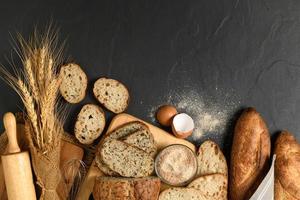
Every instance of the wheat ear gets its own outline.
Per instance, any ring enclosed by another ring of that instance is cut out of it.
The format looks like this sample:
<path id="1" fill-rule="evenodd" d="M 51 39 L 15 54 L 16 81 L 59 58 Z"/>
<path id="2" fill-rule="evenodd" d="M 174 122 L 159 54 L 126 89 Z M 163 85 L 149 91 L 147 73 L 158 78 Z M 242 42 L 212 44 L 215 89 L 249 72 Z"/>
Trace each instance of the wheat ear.
<path id="1" fill-rule="evenodd" d="M 18 80 L 17 84 L 19 89 L 22 96 L 22 99 L 27 111 L 28 116 L 32 124 L 34 131 L 36 135 L 36 142 L 39 147 L 41 147 L 42 144 L 40 142 L 39 126 L 37 122 L 37 115 L 35 109 L 35 105 L 34 100 L 28 89 L 24 83 L 21 79 L 18 79 Z"/>

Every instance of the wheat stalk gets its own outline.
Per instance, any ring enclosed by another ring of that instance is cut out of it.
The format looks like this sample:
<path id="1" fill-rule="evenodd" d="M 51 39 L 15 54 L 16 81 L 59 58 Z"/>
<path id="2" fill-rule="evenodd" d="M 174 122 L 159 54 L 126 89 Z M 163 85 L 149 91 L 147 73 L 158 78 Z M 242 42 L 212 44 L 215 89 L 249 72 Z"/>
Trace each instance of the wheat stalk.
<path id="1" fill-rule="evenodd" d="M 59 140 L 62 129 L 62 114 L 57 101 L 60 82 L 61 82 L 57 73 L 57 67 L 60 62 L 62 48 L 57 48 L 57 32 L 52 32 L 50 26 L 44 35 L 40 35 L 35 32 L 34 37 L 27 41 L 19 35 L 18 39 L 19 43 L 19 46 L 15 48 L 23 63 L 23 70 L 17 72 L 15 76 L 11 74 L 3 68 L 0 68 L 0 74 L 2 78 L 6 80 L 19 95 L 23 102 L 27 112 L 27 115 L 33 130 L 31 134 L 32 139 L 39 150 L 46 151 L 45 149 L 55 146 L 55 142 Z"/>
<path id="2" fill-rule="evenodd" d="M 37 134 L 35 140 L 35 141 L 40 148 L 41 146 L 40 142 L 41 143 L 42 142 L 39 129 L 40 129 L 38 123 L 38 118 L 36 113 L 34 100 L 32 96 L 25 85 L 25 83 L 20 79 L 18 79 L 17 85 L 22 95 L 22 99 L 26 108 L 28 116 L 32 124 L 32 126 L 34 130 Z"/>

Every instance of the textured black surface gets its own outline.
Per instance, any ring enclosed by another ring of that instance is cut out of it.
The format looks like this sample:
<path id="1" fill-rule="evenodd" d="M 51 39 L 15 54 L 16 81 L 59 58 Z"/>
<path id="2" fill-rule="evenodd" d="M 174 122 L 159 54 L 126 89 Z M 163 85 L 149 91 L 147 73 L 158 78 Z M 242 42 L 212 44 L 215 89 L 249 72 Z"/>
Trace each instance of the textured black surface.
<path id="1" fill-rule="evenodd" d="M 112 77 L 123 82 L 130 88 L 132 99 L 128 112 L 149 121 L 154 121 L 149 112 L 154 112 L 152 108 L 164 103 L 176 96 L 185 94 L 189 91 L 193 91 L 203 99 L 205 104 L 218 105 L 219 110 L 225 109 L 230 111 L 229 119 L 234 119 L 234 113 L 238 113 L 241 108 L 253 105 L 263 115 L 273 135 L 283 129 L 287 129 L 294 133 L 300 140 L 300 107 L 298 103 L 300 99 L 300 56 L 300 2 L 288 0 L 236 0 L 154 1 L 78 1 L 36 1 L 1 1 L 0 6 L 0 46 L 1 62 L 5 64 L 5 56 L 9 57 L 11 52 L 10 35 L 18 31 L 27 36 L 36 24 L 43 26 L 49 22 L 51 18 L 61 29 L 61 39 L 67 38 L 66 58 L 78 62 L 87 72 L 91 85 L 96 78 L 102 76 Z M 1 81 L 0 86 L 1 95 L 0 100 L 0 118 L 7 111 L 16 111 L 23 107 L 14 92 Z M 208 134 L 200 140 L 212 137 L 228 152 L 231 139 L 232 126 L 228 121 L 226 130 L 216 134 Z M 82 105 L 87 102 L 97 102 L 90 93 L 83 103 L 70 107 L 71 112 L 66 127 L 70 132 L 75 117 Z"/>

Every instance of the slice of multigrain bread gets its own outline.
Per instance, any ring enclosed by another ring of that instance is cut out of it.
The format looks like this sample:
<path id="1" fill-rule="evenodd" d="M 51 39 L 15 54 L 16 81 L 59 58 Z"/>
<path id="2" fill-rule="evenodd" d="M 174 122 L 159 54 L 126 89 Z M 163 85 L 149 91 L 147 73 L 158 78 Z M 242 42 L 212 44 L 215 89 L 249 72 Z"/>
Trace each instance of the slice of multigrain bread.
<path id="1" fill-rule="evenodd" d="M 145 124 L 138 121 L 134 121 L 125 124 L 117 128 L 105 136 L 107 138 L 103 139 L 103 141 L 106 139 L 118 139 L 123 138 L 139 130 L 149 130 L 147 126 Z M 110 169 L 107 165 L 103 163 L 101 156 L 99 151 L 97 151 L 95 159 L 95 161 L 98 167 L 104 174 L 112 176 L 118 176 L 119 174 Z"/>
<path id="2" fill-rule="evenodd" d="M 210 199 L 206 197 L 206 196 L 196 189 L 192 188 L 171 188 L 166 190 L 165 190 L 160 194 L 159 199 L 160 200 L 210 200 Z"/>
<path id="3" fill-rule="evenodd" d="M 222 174 L 210 174 L 212 175 L 208 175 L 202 176 L 196 179 L 189 184 L 188 187 L 194 188 L 198 190 L 205 195 L 208 199 L 219 200 L 227 200 L 227 191 L 228 183 L 227 176 L 226 176 Z"/>
<path id="4" fill-rule="evenodd" d="M 152 156 L 153 157 L 156 155 L 157 149 L 153 136 L 149 130 L 147 129 L 141 129 L 124 138 L 123 141 L 124 142 L 128 144 L 132 145 L 140 149 L 141 149 Z"/>
<path id="5" fill-rule="evenodd" d="M 86 94 L 86 91 L 88 82 L 87 77 L 85 73 L 81 68 L 80 66 L 74 63 L 69 63 L 67 64 L 62 66 L 60 70 L 60 76 L 61 80 L 60 91 L 61 94 L 66 101 L 70 103 L 77 103 L 83 100 Z"/>
<path id="6" fill-rule="evenodd" d="M 87 104 L 82 107 L 82 108 L 79 114 L 78 115 L 77 120 L 75 124 L 75 130 L 74 130 L 76 138 L 83 144 L 90 144 L 96 139 L 100 136 L 105 126 L 105 115 L 103 111 L 99 106 L 91 104 Z"/>
<path id="7" fill-rule="evenodd" d="M 115 113 L 119 113 L 123 112 L 127 109 L 129 102 L 129 97 L 130 99 L 129 93 L 127 89 L 123 84 L 118 81 L 113 79 L 104 78 L 100 78 L 95 82 L 93 90 L 94 95 L 101 104 L 106 108 L 111 111 Z"/>
<path id="8" fill-rule="evenodd" d="M 151 175 L 154 170 L 154 160 L 149 154 L 142 150 L 130 145 L 118 140 L 114 139 L 110 139 L 105 141 L 103 145 L 101 146 L 100 151 L 101 157 L 103 162 L 111 169 L 119 174 L 124 177 L 145 177 Z"/>

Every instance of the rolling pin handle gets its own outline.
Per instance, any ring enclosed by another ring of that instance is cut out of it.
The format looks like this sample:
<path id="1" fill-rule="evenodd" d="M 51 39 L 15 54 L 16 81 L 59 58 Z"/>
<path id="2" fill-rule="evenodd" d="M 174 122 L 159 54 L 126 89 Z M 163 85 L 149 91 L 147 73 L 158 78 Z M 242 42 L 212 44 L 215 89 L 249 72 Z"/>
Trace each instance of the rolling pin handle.
<path id="1" fill-rule="evenodd" d="M 8 143 L 6 151 L 6 153 L 17 153 L 21 151 L 19 145 L 18 146 L 17 136 L 16 123 L 16 119 L 13 113 L 9 112 L 5 114 L 3 118 L 3 121 L 5 129 L 8 139 Z"/>

